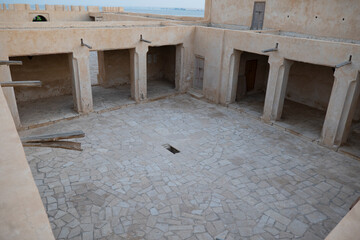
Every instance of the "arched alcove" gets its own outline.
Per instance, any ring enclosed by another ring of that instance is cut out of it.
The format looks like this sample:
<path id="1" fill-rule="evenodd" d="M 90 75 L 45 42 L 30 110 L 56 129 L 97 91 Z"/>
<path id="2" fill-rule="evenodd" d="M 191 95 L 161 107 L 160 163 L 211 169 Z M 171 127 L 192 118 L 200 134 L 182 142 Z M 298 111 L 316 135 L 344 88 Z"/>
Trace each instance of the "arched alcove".
<path id="1" fill-rule="evenodd" d="M 44 16 L 40 15 L 38 15 L 34 17 L 32 21 L 35 22 L 47 22 L 47 20 Z"/>

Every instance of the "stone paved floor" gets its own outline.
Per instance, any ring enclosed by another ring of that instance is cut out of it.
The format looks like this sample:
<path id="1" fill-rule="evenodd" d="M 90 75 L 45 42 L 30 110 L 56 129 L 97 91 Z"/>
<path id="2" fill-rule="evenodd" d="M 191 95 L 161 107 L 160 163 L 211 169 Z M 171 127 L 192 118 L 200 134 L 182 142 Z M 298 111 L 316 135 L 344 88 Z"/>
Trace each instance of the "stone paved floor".
<path id="1" fill-rule="evenodd" d="M 26 148 L 26 154 L 52 226 L 55 237 L 59 239 L 211 239 L 218 237 L 225 239 L 323 239 L 348 211 L 349 207 L 360 194 L 360 162 L 307 141 L 256 120 L 236 111 L 194 99 L 187 95 L 182 95 L 172 98 L 133 106 L 115 111 L 92 115 L 20 133 L 23 135 L 82 130 L 87 134 L 82 141 L 84 152 L 77 152 L 55 149 Z M 162 145 L 168 143 L 182 152 L 175 155 L 165 149 Z"/>
<path id="2" fill-rule="evenodd" d="M 276 124 L 287 129 L 294 131 L 301 134 L 306 137 L 312 140 L 316 140 L 320 138 L 321 133 L 323 125 L 325 118 L 326 112 L 298 103 L 291 101 L 286 99 L 284 103 L 284 107 L 282 116 L 280 121 L 277 121 Z"/>
<path id="3" fill-rule="evenodd" d="M 123 86 L 119 86 L 111 88 L 106 88 L 99 86 L 93 86 L 92 88 L 93 100 L 93 107 L 94 111 L 99 111 L 124 105 L 132 104 L 136 102 L 131 98 L 131 90 L 130 85 L 121 85 Z"/>
<path id="4" fill-rule="evenodd" d="M 242 99 L 237 101 L 234 103 L 230 104 L 229 108 L 235 109 L 246 112 L 247 113 L 251 115 L 260 119 L 263 113 L 264 104 L 265 100 L 265 92 L 257 92 L 259 93 L 254 93 L 249 95 Z"/>
<path id="5" fill-rule="evenodd" d="M 23 127 L 33 126 L 38 124 L 42 124 L 63 119 L 68 118 L 75 117 L 79 114 L 74 110 L 73 95 L 68 95 L 66 96 L 61 96 L 48 98 L 25 102 L 18 103 L 18 109 L 21 123 Z"/>
<path id="6" fill-rule="evenodd" d="M 161 97 L 166 96 L 170 94 L 176 93 L 176 89 L 174 89 L 174 84 L 168 81 L 160 80 L 156 81 L 149 81 L 147 84 L 147 95 L 148 99 L 155 99 Z"/>
<path id="7" fill-rule="evenodd" d="M 319 139 L 321 132 L 326 113 L 317 109 L 312 108 L 305 105 L 294 102 L 286 99 L 284 103 L 284 107 L 282 117 L 280 121 L 275 122 L 275 124 L 283 128 L 293 131 L 302 135 L 312 140 L 316 140 Z M 243 99 L 229 105 L 230 109 L 236 109 L 247 113 L 255 117 L 260 119 L 263 113 L 263 110 L 265 98 L 265 93 L 256 93 L 247 96 Z"/>

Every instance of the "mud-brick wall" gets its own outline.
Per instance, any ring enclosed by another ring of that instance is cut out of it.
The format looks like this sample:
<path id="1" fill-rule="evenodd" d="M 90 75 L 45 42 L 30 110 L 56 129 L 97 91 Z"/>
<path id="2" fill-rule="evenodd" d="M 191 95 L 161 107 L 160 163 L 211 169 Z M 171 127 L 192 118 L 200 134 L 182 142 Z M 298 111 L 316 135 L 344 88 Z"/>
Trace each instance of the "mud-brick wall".
<path id="1" fill-rule="evenodd" d="M 260 2 L 266 2 L 264 21 L 264 29 L 276 29 L 288 32 L 294 32 L 319 36 L 360 40 L 360 29 L 358 26 L 360 19 L 360 7 L 359 0 L 347 0 L 345 1 L 337 0 L 263 0 Z M 219 24 L 240 25 L 250 27 L 252 22 L 254 5 L 259 0 L 212 0 L 211 15 L 211 22 L 215 24 Z"/>
<path id="2" fill-rule="evenodd" d="M 293 101 L 300 103 L 322 110 L 326 110 L 328 105 L 334 81 L 334 72 L 333 68 L 329 67 L 310 64 L 298 62 L 296 62 L 291 66 L 289 77 L 286 98 Z"/>
<path id="3" fill-rule="evenodd" d="M 20 102 L 45 98 L 72 94 L 72 75 L 69 60 L 69 54 L 55 54 L 53 55 L 30 56 L 22 57 L 11 57 L 10 60 L 23 61 L 22 65 L 10 67 L 11 71 L 12 81 L 40 80 L 43 83 L 41 88 L 36 87 L 24 88 L 15 88 L 15 92 L 17 101 Z"/>
<path id="4" fill-rule="evenodd" d="M 176 57 L 176 46 L 164 46 L 160 47 L 150 47 L 147 56 L 147 80 L 149 81 L 164 80 L 172 82 L 175 82 Z"/>
<path id="5" fill-rule="evenodd" d="M 116 50 L 104 51 L 104 66 L 105 72 L 103 78 L 103 86 L 107 87 L 111 87 L 119 85 L 130 84 L 131 80 L 130 61 L 130 53 L 128 49 L 123 50 Z"/>

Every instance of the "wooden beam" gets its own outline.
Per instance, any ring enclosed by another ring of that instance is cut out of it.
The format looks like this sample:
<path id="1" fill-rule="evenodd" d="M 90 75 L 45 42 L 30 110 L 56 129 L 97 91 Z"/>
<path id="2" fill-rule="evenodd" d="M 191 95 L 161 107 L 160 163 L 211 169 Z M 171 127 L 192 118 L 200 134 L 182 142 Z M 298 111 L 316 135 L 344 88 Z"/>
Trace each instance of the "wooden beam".
<path id="1" fill-rule="evenodd" d="M 12 82 L 0 82 L 0 86 L 3 87 L 41 87 L 42 85 L 41 81 L 14 81 Z"/>
<path id="2" fill-rule="evenodd" d="M 47 142 L 29 142 L 23 143 L 23 146 L 26 147 L 43 147 L 56 148 L 60 148 L 69 150 L 82 151 L 81 144 L 81 143 L 65 141 L 49 141 Z"/>
<path id="3" fill-rule="evenodd" d="M 22 61 L 10 61 L 0 60 L 0 65 L 22 65 Z"/>
<path id="4" fill-rule="evenodd" d="M 85 137 L 85 133 L 82 131 L 76 131 L 72 132 L 64 133 L 45 135 L 37 136 L 32 136 L 20 138 L 23 143 L 27 143 L 46 142 L 52 142 L 64 139 L 68 139 L 81 138 Z"/>

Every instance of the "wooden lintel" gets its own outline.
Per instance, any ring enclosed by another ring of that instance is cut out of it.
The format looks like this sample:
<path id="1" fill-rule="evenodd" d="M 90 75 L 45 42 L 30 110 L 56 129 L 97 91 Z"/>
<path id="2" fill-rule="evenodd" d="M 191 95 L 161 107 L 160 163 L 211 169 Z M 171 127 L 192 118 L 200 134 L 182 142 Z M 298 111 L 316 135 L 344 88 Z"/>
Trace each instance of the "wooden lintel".
<path id="1" fill-rule="evenodd" d="M 42 85 L 41 81 L 14 81 L 12 82 L 0 82 L 0 86 L 3 87 L 41 87 Z"/>
<path id="2" fill-rule="evenodd" d="M 0 65 L 22 65 L 22 61 L 10 61 L 0 60 Z"/>

